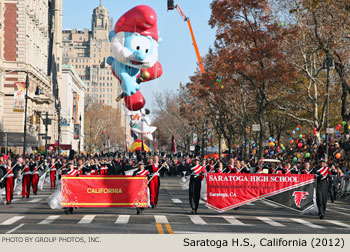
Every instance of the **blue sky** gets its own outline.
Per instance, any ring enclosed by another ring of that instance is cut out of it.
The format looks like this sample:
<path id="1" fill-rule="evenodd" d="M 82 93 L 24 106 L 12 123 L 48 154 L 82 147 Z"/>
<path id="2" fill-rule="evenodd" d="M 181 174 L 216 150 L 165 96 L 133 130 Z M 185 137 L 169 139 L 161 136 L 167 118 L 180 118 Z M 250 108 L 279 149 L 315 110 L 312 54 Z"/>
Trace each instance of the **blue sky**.
<path id="1" fill-rule="evenodd" d="M 154 108 L 153 92 L 158 92 L 162 93 L 166 90 L 178 90 L 180 82 L 185 83 L 189 81 L 188 77 L 194 73 L 197 67 L 197 60 L 188 27 L 186 22 L 184 22 L 176 10 L 171 11 L 167 11 L 167 0 L 103 0 L 102 5 L 108 9 L 110 17 L 113 17 L 113 26 L 120 16 L 130 9 L 137 5 L 145 4 L 150 6 L 156 11 L 158 18 L 158 28 L 160 32 L 160 36 L 163 40 L 159 47 L 159 60 L 163 67 L 163 76 L 156 80 L 141 85 L 141 90 L 146 99 L 146 103 L 145 108 Z M 215 30 L 210 28 L 208 24 L 210 16 L 210 6 L 211 0 L 175 0 L 185 14 L 190 18 L 201 56 L 204 56 L 213 45 L 215 38 Z M 75 28 L 80 29 L 87 28 L 91 29 L 91 18 L 93 9 L 99 5 L 99 0 L 63 0 L 63 29 L 71 29 Z"/>

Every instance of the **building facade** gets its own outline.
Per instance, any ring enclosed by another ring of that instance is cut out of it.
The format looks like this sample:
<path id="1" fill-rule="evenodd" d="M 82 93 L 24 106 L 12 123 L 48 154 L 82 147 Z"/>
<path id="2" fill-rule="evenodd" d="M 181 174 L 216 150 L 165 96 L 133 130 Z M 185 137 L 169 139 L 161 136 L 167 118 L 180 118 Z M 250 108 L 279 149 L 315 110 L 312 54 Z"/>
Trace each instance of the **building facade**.
<path id="1" fill-rule="evenodd" d="M 72 65 L 62 65 L 62 83 L 59 89 L 59 93 L 61 104 L 61 109 L 60 113 L 61 119 L 61 139 L 60 143 L 64 149 L 71 149 L 75 150 L 79 152 L 83 151 L 83 147 L 85 142 L 84 125 L 84 104 L 86 88 L 86 84 L 82 81 Z"/>
<path id="2" fill-rule="evenodd" d="M 33 152 L 31 147 L 44 149 L 46 143 L 55 143 L 58 139 L 58 126 L 57 115 L 55 106 L 57 98 L 53 83 L 57 86 L 60 80 L 62 46 L 61 42 L 62 14 L 62 0 L 7 0 L 2 2 L 1 29 L 0 48 L 0 67 L 3 78 L 0 82 L 0 99 L 1 127 L 0 145 L 17 153 L 21 153 L 24 139 L 25 105 L 26 80 L 27 76 L 29 81 L 27 105 L 26 134 L 27 143 L 26 152 Z M 47 131 L 42 118 L 47 112 L 51 121 Z M 46 132 L 48 137 L 47 142 L 42 137 Z"/>
<path id="3" fill-rule="evenodd" d="M 73 65 L 81 79 L 87 84 L 87 96 L 91 100 L 111 106 L 114 108 L 122 109 L 124 104 L 115 102 L 116 97 L 122 92 L 121 88 L 117 79 L 113 76 L 109 66 L 107 65 L 106 60 L 111 54 L 111 48 L 108 36 L 109 32 L 112 29 L 107 8 L 100 5 L 93 10 L 91 30 L 85 29 L 83 31 L 75 29 L 69 30 L 63 30 L 63 63 Z"/>
<path id="4" fill-rule="evenodd" d="M 85 98 L 85 107 L 94 102 L 101 103 L 109 106 L 120 111 L 121 115 L 120 126 L 124 128 L 127 132 L 131 132 L 127 117 L 127 112 L 123 101 L 117 102 L 114 100 L 123 92 L 118 80 L 113 75 L 110 67 L 106 62 L 107 58 L 112 55 L 111 46 L 109 39 L 109 33 L 113 28 L 113 21 L 110 19 L 108 10 L 101 4 L 93 10 L 91 25 L 91 30 L 87 29 L 82 30 L 72 29 L 67 29 L 62 31 L 63 47 L 63 63 L 74 67 L 78 75 L 87 86 L 87 90 Z M 127 142 L 132 140 L 128 133 Z"/>

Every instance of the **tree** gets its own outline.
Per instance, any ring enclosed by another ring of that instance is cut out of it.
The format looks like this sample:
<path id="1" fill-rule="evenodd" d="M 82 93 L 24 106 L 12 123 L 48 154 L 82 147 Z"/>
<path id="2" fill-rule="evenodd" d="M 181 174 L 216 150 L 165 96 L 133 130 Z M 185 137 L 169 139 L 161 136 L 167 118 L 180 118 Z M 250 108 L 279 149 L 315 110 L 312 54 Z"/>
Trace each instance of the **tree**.
<path id="1" fill-rule="evenodd" d="M 112 146 L 117 144 L 120 146 L 125 146 L 125 129 L 122 127 L 120 127 L 121 115 L 120 111 L 109 106 L 105 105 L 101 103 L 89 103 L 89 106 L 85 106 L 85 116 L 84 129 L 86 133 L 86 143 L 89 148 L 85 148 L 92 151 L 95 150 L 101 150 L 108 151 L 106 144 L 108 137 Z"/>
<path id="2" fill-rule="evenodd" d="M 251 0 L 247 1 L 233 0 L 214 0 L 211 5 L 212 13 L 209 24 L 217 29 L 215 46 L 221 57 L 224 57 L 223 61 L 229 66 L 234 77 L 243 78 L 249 89 L 253 92 L 254 100 L 256 104 L 257 111 L 256 116 L 260 125 L 259 146 L 259 153 L 262 157 L 262 147 L 265 137 L 266 111 L 270 102 L 276 98 L 276 87 L 287 84 L 294 73 L 286 60 L 285 53 L 281 50 L 281 43 L 283 42 L 288 31 L 287 28 L 283 28 L 273 20 L 267 2 L 262 0 Z"/>

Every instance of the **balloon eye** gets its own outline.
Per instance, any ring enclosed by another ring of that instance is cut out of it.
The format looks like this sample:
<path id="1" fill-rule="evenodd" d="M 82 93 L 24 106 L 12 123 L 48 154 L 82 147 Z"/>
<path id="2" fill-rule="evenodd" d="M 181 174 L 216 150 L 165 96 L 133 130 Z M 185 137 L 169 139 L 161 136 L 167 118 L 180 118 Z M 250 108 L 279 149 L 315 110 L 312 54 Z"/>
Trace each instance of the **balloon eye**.
<path id="1" fill-rule="evenodd" d="M 148 53 L 148 49 L 147 48 L 145 52 Z"/>
<path id="2" fill-rule="evenodd" d="M 140 50 L 140 46 L 137 46 L 136 49 L 139 50 Z"/>

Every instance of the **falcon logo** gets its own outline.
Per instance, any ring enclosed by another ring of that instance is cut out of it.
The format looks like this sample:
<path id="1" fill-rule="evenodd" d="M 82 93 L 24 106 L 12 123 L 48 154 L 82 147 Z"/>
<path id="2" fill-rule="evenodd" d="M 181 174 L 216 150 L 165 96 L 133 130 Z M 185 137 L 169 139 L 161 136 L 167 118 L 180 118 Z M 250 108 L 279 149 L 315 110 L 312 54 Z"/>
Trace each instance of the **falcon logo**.
<path id="1" fill-rule="evenodd" d="M 309 195 L 309 193 L 304 191 L 296 191 L 291 195 L 294 196 L 294 201 L 296 205 L 296 206 L 300 208 L 301 201 L 302 199 L 306 199 L 307 197 L 305 196 Z"/>

